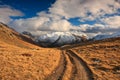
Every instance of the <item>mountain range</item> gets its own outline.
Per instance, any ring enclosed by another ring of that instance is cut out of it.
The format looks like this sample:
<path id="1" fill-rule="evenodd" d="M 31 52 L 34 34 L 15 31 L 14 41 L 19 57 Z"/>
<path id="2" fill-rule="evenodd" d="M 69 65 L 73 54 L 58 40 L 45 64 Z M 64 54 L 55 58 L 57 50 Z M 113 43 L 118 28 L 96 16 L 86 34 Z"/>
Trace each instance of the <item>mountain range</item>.
<path id="1" fill-rule="evenodd" d="M 33 41 L 39 45 L 44 47 L 48 47 L 61 46 L 69 44 L 74 44 L 81 43 L 85 41 L 94 40 L 101 40 L 111 38 L 120 37 L 120 32 L 118 32 L 110 34 L 100 34 L 95 36 L 91 38 L 88 37 L 87 34 L 80 32 L 76 31 L 64 32 L 44 32 L 42 33 L 42 30 L 40 33 L 42 34 L 36 35 L 34 35 L 29 32 L 25 31 L 21 34 L 23 34 L 26 35 L 32 39 L 33 39 Z"/>

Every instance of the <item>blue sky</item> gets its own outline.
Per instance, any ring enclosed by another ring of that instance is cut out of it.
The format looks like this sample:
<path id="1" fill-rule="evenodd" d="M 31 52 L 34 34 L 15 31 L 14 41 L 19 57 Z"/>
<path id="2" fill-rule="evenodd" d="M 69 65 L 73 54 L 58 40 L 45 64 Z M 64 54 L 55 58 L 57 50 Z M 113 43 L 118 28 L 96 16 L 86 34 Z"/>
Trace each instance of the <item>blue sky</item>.
<path id="1" fill-rule="evenodd" d="M 22 17 L 24 18 L 29 18 L 35 16 L 37 12 L 43 11 L 47 11 L 48 9 L 51 5 L 52 4 L 56 1 L 54 0 L 0 0 L 3 2 L 1 3 L 0 4 L 1 5 L 8 5 L 12 7 L 13 8 L 17 9 L 21 11 L 26 15 L 24 16 Z"/>
<path id="2" fill-rule="evenodd" d="M 11 16 L 12 19 L 18 19 L 22 18 L 25 19 L 30 18 L 36 16 L 36 13 L 39 12 L 44 11 L 48 11 L 49 7 L 53 6 L 51 5 L 54 4 L 56 0 L 1 0 L 2 2 L 1 1 L 0 5 L 8 5 L 15 9 L 20 10 L 23 14 L 24 12 L 24 16 Z M 75 18 L 71 18 L 67 20 L 72 23 L 72 24 L 78 26 L 76 25 L 84 24 L 88 23 L 86 24 L 91 24 L 91 25 L 95 23 L 96 21 L 95 20 L 91 21 L 81 22 L 78 20 L 80 18 L 76 17 Z"/>
<path id="3" fill-rule="evenodd" d="M 120 31 L 120 0 L 0 0 L 0 22 L 7 24 L 15 29 L 19 32 L 21 32 L 25 30 L 30 32 L 49 31 L 67 31 L 74 30 L 93 34 L 112 33 Z"/>

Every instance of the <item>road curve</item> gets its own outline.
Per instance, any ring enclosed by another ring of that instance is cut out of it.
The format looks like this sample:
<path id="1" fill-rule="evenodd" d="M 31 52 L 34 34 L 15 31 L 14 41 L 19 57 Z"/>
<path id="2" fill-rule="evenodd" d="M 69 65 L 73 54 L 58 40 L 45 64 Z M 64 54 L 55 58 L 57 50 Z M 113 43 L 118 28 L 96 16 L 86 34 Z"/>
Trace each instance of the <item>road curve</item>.
<path id="1" fill-rule="evenodd" d="M 73 68 L 71 75 L 71 80 L 94 80 L 93 77 L 93 73 L 92 72 L 87 65 L 86 62 L 85 62 L 76 54 L 72 51 L 71 50 L 67 50 L 66 52 L 69 57 L 70 60 L 73 65 L 73 66 L 72 70 Z"/>
<path id="2" fill-rule="evenodd" d="M 60 59 L 58 67 L 56 67 L 56 68 L 51 74 L 47 76 L 45 80 L 94 80 L 93 78 L 93 74 L 92 72 L 87 65 L 86 62 L 85 62 L 76 54 L 72 51 L 70 50 L 62 50 L 61 57 L 61 59 Z"/>

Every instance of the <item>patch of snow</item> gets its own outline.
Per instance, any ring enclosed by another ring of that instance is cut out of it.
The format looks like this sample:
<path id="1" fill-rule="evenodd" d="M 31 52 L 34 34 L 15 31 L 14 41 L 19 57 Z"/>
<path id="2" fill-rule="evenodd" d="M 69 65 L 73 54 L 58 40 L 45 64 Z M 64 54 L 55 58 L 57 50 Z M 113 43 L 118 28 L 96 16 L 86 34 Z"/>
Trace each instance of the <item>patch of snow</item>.
<path id="1" fill-rule="evenodd" d="M 83 34 L 85 36 L 86 36 L 86 40 L 87 39 L 87 35 L 84 34 L 85 33 L 79 32 L 51 32 L 53 33 L 44 34 L 39 36 L 36 40 L 36 42 L 43 46 L 53 46 L 58 45 L 58 46 L 66 44 L 70 44 L 78 42 L 81 42 Z"/>

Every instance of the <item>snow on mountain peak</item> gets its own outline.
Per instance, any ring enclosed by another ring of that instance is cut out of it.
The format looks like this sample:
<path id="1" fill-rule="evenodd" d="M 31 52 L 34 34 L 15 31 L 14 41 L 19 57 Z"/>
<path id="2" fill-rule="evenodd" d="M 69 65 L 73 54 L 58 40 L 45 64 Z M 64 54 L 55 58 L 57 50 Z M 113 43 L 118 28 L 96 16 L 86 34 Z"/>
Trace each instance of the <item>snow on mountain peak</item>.
<path id="1" fill-rule="evenodd" d="M 39 36 L 35 41 L 41 45 L 44 46 L 61 46 L 62 45 L 75 43 L 80 42 L 82 41 L 84 37 L 87 39 L 87 37 L 84 33 L 80 32 L 51 32 L 53 33 L 44 34 Z"/>

